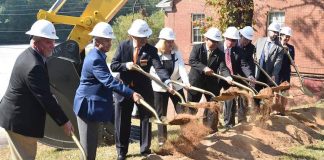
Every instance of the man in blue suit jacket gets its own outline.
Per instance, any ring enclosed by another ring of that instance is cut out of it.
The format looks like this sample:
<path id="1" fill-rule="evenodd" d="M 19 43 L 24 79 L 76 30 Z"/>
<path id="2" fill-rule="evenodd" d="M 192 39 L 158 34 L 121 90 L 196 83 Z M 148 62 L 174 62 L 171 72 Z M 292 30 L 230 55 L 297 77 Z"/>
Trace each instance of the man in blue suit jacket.
<path id="1" fill-rule="evenodd" d="M 147 38 L 151 35 L 152 31 L 144 20 L 137 19 L 133 23 L 128 32 L 132 39 L 125 41 L 120 44 L 112 61 L 111 66 L 112 71 L 120 72 L 120 78 L 123 82 L 142 95 L 147 102 L 151 105 L 154 105 L 153 88 L 152 90 L 151 80 L 138 72 L 129 70 L 133 63 L 140 65 L 143 70 L 149 73 L 151 67 L 153 66 L 160 79 L 166 84 L 171 80 L 169 80 L 170 76 L 165 68 L 164 69 L 160 61 L 155 47 L 147 43 Z M 116 144 L 119 160 L 125 160 L 128 150 L 131 122 L 131 115 L 133 107 L 133 103 L 118 94 L 116 95 L 115 120 Z M 139 104 L 139 114 L 141 122 L 140 144 L 141 146 L 140 151 L 142 155 L 146 155 L 150 153 L 151 137 L 151 124 L 148 122 L 151 115 L 149 111 Z M 169 88 L 168 91 L 173 93 L 173 89 Z"/>
<path id="2" fill-rule="evenodd" d="M 87 160 L 94 160 L 96 156 L 96 152 L 98 137 L 98 130 L 99 122 L 106 122 L 112 120 L 113 116 L 113 101 L 112 92 L 114 91 L 129 99 L 132 97 L 136 103 L 142 97 L 138 94 L 124 85 L 113 77 L 110 72 L 106 63 L 106 57 L 105 53 L 108 52 L 111 46 L 111 41 L 114 37 L 112 27 L 107 23 L 103 22 L 99 22 L 94 28 L 90 35 L 94 36 L 94 48 L 89 52 L 85 58 L 81 74 L 80 84 L 76 92 L 74 103 L 74 111 L 77 116 L 77 119 L 80 137 L 81 144 L 85 150 L 87 156 Z"/>

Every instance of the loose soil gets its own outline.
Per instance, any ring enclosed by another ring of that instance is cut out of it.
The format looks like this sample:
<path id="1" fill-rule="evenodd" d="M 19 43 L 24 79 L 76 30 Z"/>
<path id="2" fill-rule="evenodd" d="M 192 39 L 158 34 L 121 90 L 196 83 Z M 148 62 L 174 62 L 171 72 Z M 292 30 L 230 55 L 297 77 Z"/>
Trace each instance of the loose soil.
<path id="1" fill-rule="evenodd" d="M 271 115 L 266 119 L 258 118 L 254 121 L 246 124 L 238 124 L 233 128 L 225 132 L 221 131 L 211 135 L 208 135 L 209 130 L 199 123 L 190 123 L 182 127 L 182 131 L 178 139 L 171 142 L 167 142 L 161 151 L 154 155 L 149 156 L 148 159 L 197 159 L 201 160 L 214 159 L 278 159 L 279 156 L 286 155 L 289 148 L 299 145 L 308 145 L 324 140 L 324 108 L 312 107 L 307 107 L 305 108 L 295 108 L 286 112 L 286 116 Z"/>

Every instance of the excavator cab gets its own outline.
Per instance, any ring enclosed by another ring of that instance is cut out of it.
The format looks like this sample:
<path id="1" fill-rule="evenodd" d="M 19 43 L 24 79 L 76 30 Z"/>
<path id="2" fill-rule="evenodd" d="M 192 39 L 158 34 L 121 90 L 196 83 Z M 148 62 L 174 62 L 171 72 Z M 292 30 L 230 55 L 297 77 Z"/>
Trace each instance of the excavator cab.
<path id="1" fill-rule="evenodd" d="M 128 0 L 90 0 L 87 6 L 80 17 L 75 17 L 60 15 L 56 14 L 66 1 L 67 0 L 57 0 L 53 6 L 48 11 L 40 10 L 37 15 L 37 19 L 45 19 L 50 21 L 55 24 L 62 24 L 73 25 L 74 27 L 70 33 L 66 41 L 56 46 L 51 57 L 48 60 L 47 65 L 51 88 L 52 93 L 74 126 L 77 137 L 78 133 L 76 117 L 73 111 L 73 103 L 76 90 L 79 84 L 80 75 L 82 67 L 82 63 L 85 56 L 85 46 L 90 43 L 92 37 L 88 35 L 92 29 L 97 23 L 102 21 L 106 22 L 110 21 L 113 17 Z M 53 147 L 65 149 L 73 148 L 77 147 L 71 138 L 65 135 L 62 128 L 60 127 L 48 116 L 46 120 L 45 134 L 43 139 L 40 139 L 40 142 Z M 103 123 L 100 128 L 99 133 L 99 142 L 114 143 L 114 126 L 110 123 Z"/>

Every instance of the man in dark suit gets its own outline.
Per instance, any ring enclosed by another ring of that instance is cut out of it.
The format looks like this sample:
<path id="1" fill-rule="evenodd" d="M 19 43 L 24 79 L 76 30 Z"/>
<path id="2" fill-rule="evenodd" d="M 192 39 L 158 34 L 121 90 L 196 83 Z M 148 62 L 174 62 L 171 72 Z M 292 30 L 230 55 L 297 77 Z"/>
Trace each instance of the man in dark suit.
<path id="1" fill-rule="evenodd" d="M 253 76 L 249 78 L 253 79 L 252 80 L 256 78 L 252 78 L 255 74 L 255 66 L 253 57 L 254 57 L 255 50 L 255 46 L 251 43 L 253 39 L 254 33 L 253 28 L 250 26 L 245 26 L 244 28 L 239 30 L 240 35 L 240 39 L 238 40 L 238 44 L 237 46 L 241 48 L 243 51 L 243 57 L 245 58 L 246 62 L 249 67 L 251 71 Z M 246 114 L 248 109 L 247 108 L 247 101 L 245 97 L 241 96 L 239 96 L 238 101 L 238 122 L 247 122 L 247 119 Z M 256 87 L 254 83 L 250 83 L 248 84 L 252 87 Z M 246 77 L 246 75 L 241 73 L 240 74 L 240 75 Z"/>
<path id="2" fill-rule="evenodd" d="M 151 67 L 153 66 L 160 79 L 166 84 L 170 82 L 167 70 L 163 68 L 157 53 L 157 49 L 153 46 L 147 43 L 147 39 L 152 33 L 152 31 L 144 20 L 136 19 L 132 24 L 128 32 L 132 40 L 121 42 L 111 62 L 111 68 L 113 72 L 120 72 L 120 79 L 133 90 L 141 94 L 150 105 L 154 104 L 153 90 L 152 89 L 151 80 L 147 77 L 135 71 L 130 70 L 133 64 L 139 65 L 144 71 L 149 73 Z M 128 151 L 130 133 L 131 123 L 131 115 L 134 102 L 118 94 L 116 94 L 115 120 L 116 146 L 118 154 L 118 159 L 125 159 Z M 141 133 L 140 134 L 140 151 L 143 156 L 151 153 L 150 147 L 151 143 L 151 124 L 149 123 L 150 113 L 146 108 L 139 104 L 138 110 L 139 112 Z M 173 92 L 173 88 L 169 88 L 168 91 Z"/>
<path id="3" fill-rule="evenodd" d="M 283 48 L 278 40 L 279 30 L 280 32 L 280 26 L 278 23 L 274 22 L 269 25 L 268 30 L 268 37 L 263 37 L 258 39 L 255 44 L 256 48 L 256 60 L 257 62 L 278 85 L 279 82 L 279 73 L 281 69 L 283 56 L 284 52 Z M 269 85 L 273 86 L 273 82 L 272 84 L 269 79 L 261 72 L 259 68 L 256 68 L 255 72 L 255 76 L 256 80 L 266 83 Z M 259 85 L 256 85 L 256 90 L 258 91 L 262 89 L 263 87 Z"/>
<path id="4" fill-rule="evenodd" d="M 236 27 L 230 26 L 232 27 L 228 27 L 223 35 L 225 39 L 224 44 L 225 58 L 225 62 L 227 67 L 232 75 L 244 75 L 244 77 L 247 77 L 251 79 L 254 79 L 253 74 L 251 70 L 249 65 L 248 65 L 244 56 L 243 55 L 243 50 L 239 47 L 237 46 L 237 42 L 240 38 L 238 29 Z M 231 100 L 226 100 L 224 104 L 224 126 L 227 128 L 232 128 L 235 124 L 236 102 L 235 98 Z M 241 103 L 244 101 L 239 98 L 239 102 Z M 226 89 L 228 87 L 229 87 L 227 83 Z M 243 104 L 238 105 L 241 107 L 242 105 Z"/>
<path id="5" fill-rule="evenodd" d="M 215 95 L 219 95 L 220 90 L 222 87 L 219 82 L 221 82 L 214 77 L 210 76 L 213 73 L 219 73 L 227 78 L 229 83 L 232 81 L 229 71 L 225 64 L 224 53 L 218 47 L 218 42 L 222 40 L 221 36 L 221 32 L 216 28 L 210 28 L 204 35 L 205 43 L 194 45 L 190 55 L 189 62 L 191 68 L 189 74 L 189 80 L 191 85 L 207 90 L 215 94 Z M 204 119 L 204 124 L 212 129 L 212 133 L 217 131 L 216 117 L 215 112 L 205 108 L 204 114 L 205 118 Z M 202 94 L 198 92 L 194 91 L 188 91 L 188 101 L 195 102 L 199 102 L 201 98 Z M 205 94 L 206 100 L 210 102 L 211 96 Z M 194 109 L 190 108 L 191 113 L 193 114 L 196 112 Z"/>
<path id="6" fill-rule="evenodd" d="M 110 50 L 112 39 L 115 39 L 112 28 L 107 22 L 99 22 L 89 35 L 93 36 L 94 47 L 85 57 L 81 73 L 80 84 L 76 92 L 74 100 L 74 111 L 77 117 L 78 126 L 81 144 L 83 147 L 87 156 L 87 160 L 95 160 L 98 138 L 99 123 L 104 122 L 113 121 L 113 97 L 112 95 L 113 91 L 119 93 L 127 98 L 131 99 L 136 102 L 142 98 L 138 93 L 134 92 L 112 76 L 106 62 L 106 53 Z"/>
<path id="7" fill-rule="evenodd" d="M 54 25 L 50 22 L 46 20 L 38 20 L 33 24 L 31 28 L 26 34 L 33 36 L 30 41 L 31 46 L 22 53 L 17 59 L 13 68 L 8 88 L 0 104 L 0 126 L 4 128 L 8 134 L 8 140 L 11 152 L 11 157 L 14 159 L 35 159 L 36 154 L 37 138 L 42 138 L 44 135 L 46 113 L 48 113 L 58 125 L 63 126 L 65 132 L 68 136 L 74 130 L 71 123 L 58 104 L 50 91 L 49 79 L 46 66 L 46 59 L 51 56 L 54 45 L 55 39 L 59 39 L 56 35 Z"/>

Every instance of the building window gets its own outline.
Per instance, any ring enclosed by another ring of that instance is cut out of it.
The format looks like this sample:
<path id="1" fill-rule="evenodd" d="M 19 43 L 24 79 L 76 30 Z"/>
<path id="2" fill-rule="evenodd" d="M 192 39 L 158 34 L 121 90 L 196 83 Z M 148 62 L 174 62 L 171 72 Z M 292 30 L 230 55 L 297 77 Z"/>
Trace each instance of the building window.
<path id="1" fill-rule="evenodd" d="M 194 25 L 192 24 L 194 23 L 191 23 L 192 33 L 192 43 L 199 43 L 203 41 L 203 39 L 202 34 L 200 30 L 200 26 Z M 203 14 L 192 14 L 192 22 L 196 22 L 204 19 L 205 17 L 205 15 Z"/>
<path id="2" fill-rule="evenodd" d="M 267 26 L 273 22 L 276 22 L 279 23 L 282 27 L 285 22 L 285 12 L 281 11 L 270 11 L 268 15 L 268 19 L 267 23 L 268 22 Z"/>

